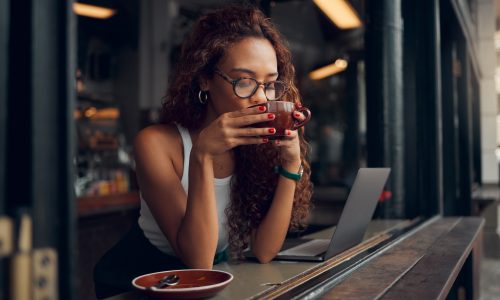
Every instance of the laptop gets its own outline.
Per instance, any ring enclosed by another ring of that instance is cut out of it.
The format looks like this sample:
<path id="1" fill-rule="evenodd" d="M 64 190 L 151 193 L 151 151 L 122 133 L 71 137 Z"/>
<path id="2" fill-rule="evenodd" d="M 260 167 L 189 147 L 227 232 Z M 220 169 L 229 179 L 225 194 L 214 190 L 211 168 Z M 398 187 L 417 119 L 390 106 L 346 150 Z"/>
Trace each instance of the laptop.
<path id="1" fill-rule="evenodd" d="M 388 178 L 390 172 L 390 168 L 360 168 L 351 189 L 339 220 L 331 239 L 286 239 L 281 250 L 275 258 L 282 260 L 309 261 L 324 261 L 360 243 L 363 239 L 366 230 L 371 220 L 383 188 Z"/>

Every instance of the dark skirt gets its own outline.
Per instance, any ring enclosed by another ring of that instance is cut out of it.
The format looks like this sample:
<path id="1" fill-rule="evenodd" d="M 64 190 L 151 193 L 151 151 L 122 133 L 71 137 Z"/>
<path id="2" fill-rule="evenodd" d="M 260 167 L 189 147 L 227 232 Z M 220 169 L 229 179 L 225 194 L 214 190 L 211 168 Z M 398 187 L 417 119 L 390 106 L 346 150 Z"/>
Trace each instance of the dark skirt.
<path id="1" fill-rule="evenodd" d="M 144 274 L 168 270 L 183 269 L 188 268 L 176 257 L 167 255 L 159 250 L 147 240 L 137 222 L 126 235 L 113 247 L 105 253 L 103 257 L 99 260 L 94 269 L 94 281 L 96 296 L 99 299 L 110 297 L 114 295 L 132 290 L 133 288 L 131 281 L 136 277 Z"/>

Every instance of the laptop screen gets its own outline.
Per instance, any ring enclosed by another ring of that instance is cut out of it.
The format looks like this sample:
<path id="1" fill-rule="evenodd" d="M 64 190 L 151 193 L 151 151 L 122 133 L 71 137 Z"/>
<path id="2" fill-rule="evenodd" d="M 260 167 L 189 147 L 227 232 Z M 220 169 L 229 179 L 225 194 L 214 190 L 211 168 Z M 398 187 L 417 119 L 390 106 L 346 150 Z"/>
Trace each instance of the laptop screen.
<path id="1" fill-rule="evenodd" d="M 369 223 L 371 220 L 379 198 L 390 172 L 390 168 L 360 168 L 350 192 L 347 200 L 327 251 L 324 258 L 327 259 L 361 242 Z"/>

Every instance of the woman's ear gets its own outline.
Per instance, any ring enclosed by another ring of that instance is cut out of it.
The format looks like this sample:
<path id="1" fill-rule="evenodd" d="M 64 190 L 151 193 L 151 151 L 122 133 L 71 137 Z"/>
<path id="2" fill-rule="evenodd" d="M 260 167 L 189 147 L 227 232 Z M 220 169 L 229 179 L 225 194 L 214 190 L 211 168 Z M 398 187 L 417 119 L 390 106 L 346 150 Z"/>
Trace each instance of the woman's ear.
<path id="1" fill-rule="evenodd" d="M 201 75 L 199 82 L 200 82 L 199 85 L 201 91 L 208 91 L 210 88 L 209 82 L 206 77 L 202 76 Z"/>

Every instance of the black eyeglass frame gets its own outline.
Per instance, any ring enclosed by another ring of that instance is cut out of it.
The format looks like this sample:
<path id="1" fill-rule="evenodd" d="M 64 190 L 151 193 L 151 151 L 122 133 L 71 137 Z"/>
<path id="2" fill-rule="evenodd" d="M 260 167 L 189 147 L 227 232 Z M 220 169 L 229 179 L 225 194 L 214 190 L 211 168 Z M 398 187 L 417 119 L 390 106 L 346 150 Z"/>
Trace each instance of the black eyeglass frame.
<path id="1" fill-rule="evenodd" d="M 267 100 L 270 101 L 275 101 L 282 97 L 287 91 L 289 88 L 287 84 L 285 82 L 277 80 L 268 82 L 261 82 L 254 78 L 250 77 L 243 77 L 235 79 L 234 79 L 230 77 L 226 74 L 218 69 L 214 69 L 214 73 L 222 77 L 222 78 L 233 86 L 233 93 L 238 97 L 242 99 L 247 99 L 253 96 L 261 85 L 265 86 L 264 87 L 264 94 Z M 252 80 L 257 83 L 256 87 L 254 89 L 250 94 L 249 96 L 243 97 L 237 94 L 236 90 L 236 86 L 240 80 L 245 80 L 243 79 Z M 283 90 L 283 94 L 278 97 L 273 99 L 269 99 L 267 95 L 266 90 L 270 85 L 275 83 L 277 82 L 283 85 L 284 89 Z"/>

